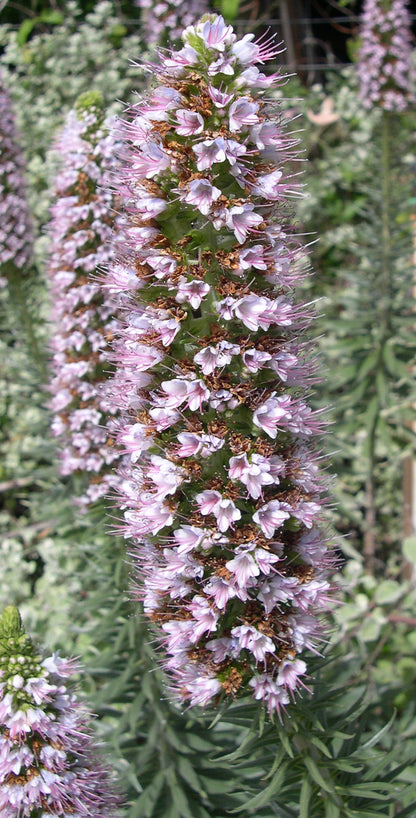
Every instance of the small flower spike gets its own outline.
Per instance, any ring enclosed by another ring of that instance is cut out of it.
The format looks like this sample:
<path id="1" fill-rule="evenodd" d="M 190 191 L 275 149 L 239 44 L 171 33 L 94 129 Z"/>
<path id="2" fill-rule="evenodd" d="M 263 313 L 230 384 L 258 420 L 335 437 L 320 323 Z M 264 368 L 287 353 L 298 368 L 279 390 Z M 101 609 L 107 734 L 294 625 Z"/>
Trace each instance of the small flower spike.
<path id="1" fill-rule="evenodd" d="M 26 635 L 16 608 L 8 606 L 0 617 L 0 811 L 3 818 L 110 818 L 114 816 L 118 801 L 110 773 L 93 753 L 93 743 L 88 726 L 89 716 L 77 700 L 68 679 L 77 669 L 76 662 L 60 658 L 57 653 L 44 659 Z"/>
<path id="2" fill-rule="evenodd" d="M 360 34 L 361 43 L 358 67 L 360 83 L 360 94 L 364 107 L 368 109 L 377 106 L 386 111 L 403 112 L 415 99 L 410 85 L 415 82 L 415 73 L 412 67 L 412 43 L 411 22 L 406 0 L 364 0 Z"/>

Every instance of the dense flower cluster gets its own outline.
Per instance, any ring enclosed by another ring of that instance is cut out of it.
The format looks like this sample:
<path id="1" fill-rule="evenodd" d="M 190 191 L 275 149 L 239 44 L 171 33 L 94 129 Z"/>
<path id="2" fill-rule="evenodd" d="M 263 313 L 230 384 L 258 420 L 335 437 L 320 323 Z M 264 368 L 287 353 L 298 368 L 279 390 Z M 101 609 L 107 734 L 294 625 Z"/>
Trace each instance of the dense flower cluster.
<path id="1" fill-rule="evenodd" d="M 110 467 L 118 455 L 114 447 L 108 445 L 107 422 L 111 424 L 112 403 L 108 396 L 108 344 L 115 326 L 108 298 L 101 292 L 98 281 L 92 277 L 96 268 L 109 262 L 112 250 L 109 243 L 114 223 L 113 197 L 103 187 L 114 161 L 114 139 L 105 126 L 96 93 L 80 97 L 78 109 L 70 112 L 56 146 L 63 159 L 62 166 L 55 183 L 55 199 L 50 227 L 51 247 L 49 273 L 54 329 L 51 345 L 53 352 L 52 364 L 54 375 L 51 385 L 53 396 L 50 406 L 54 413 L 53 432 L 60 440 L 61 470 L 63 474 L 90 472 L 92 481 L 83 498 L 83 502 L 92 502 L 105 495 L 115 479 Z"/>
<path id="2" fill-rule="evenodd" d="M 206 0 L 155 0 L 136 0 L 136 4 L 142 11 L 142 22 L 145 42 L 151 45 L 164 45 L 180 38 L 184 27 L 188 26 L 194 22 L 209 9 Z"/>
<path id="3" fill-rule="evenodd" d="M 18 268 L 23 268 L 29 263 L 31 258 L 33 241 L 31 221 L 26 196 L 26 188 L 23 175 L 24 165 L 23 155 L 20 150 L 11 101 L 0 73 L 0 267 L 10 263 Z"/>
<path id="4" fill-rule="evenodd" d="M 117 800 L 109 772 L 93 754 L 93 744 L 88 725 L 89 718 L 77 699 L 67 679 L 77 670 L 76 664 L 55 654 L 46 658 L 39 655 L 33 643 L 26 635 L 16 608 L 7 607 L 0 618 L 0 811 L 3 818 L 99 818 L 109 818 L 115 811 Z"/>
<path id="5" fill-rule="evenodd" d="M 370 108 L 377 104 L 386 111 L 404 111 L 408 105 L 411 94 L 410 89 L 412 69 L 412 39 L 410 18 L 406 0 L 365 0 L 363 10 L 360 35 L 361 42 L 359 61 L 360 96 L 365 107 Z"/>
<path id="6" fill-rule="evenodd" d="M 319 454 L 311 443 L 323 423 L 306 401 L 307 390 L 316 379 L 314 356 L 305 332 L 314 316 L 310 306 L 294 302 L 293 290 L 307 271 L 307 255 L 291 224 L 288 200 L 302 191 L 296 172 L 297 142 L 282 127 L 275 107 L 263 94 L 280 82 L 278 73 L 267 77 L 258 67 L 279 53 L 273 41 L 253 41 L 253 34 L 239 39 L 221 17 L 208 16 L 184 31 L 184 47 L 163 57 L 155 89 L 129 110 L 124 126 L 124 147 L 119 189 L 129 221 L 123 233 L 124 257 L 109 273 L 107 286 L 126 294 L 132 281 L 142 285 L 131 297 L 130 312 L 114 347 L 119 369 L 113 397 L 125 416 L 117 440 L 131 460 L 124 468 L 119 502 L 124 511 L 123 533 L 134 541 L 133 556 L 137 569 L 138 593 L 151 620 L 157 624 L 167 656 L 165 664 L 182 699 L 203 706 L 220 694 L 238 695 L 249 690 L 273 712 L 285 706 L 306 672 L 306 662 L 297 655 L 306 649 L 315 650 L 322 612 L 327 606 L 331 557 L 321 530 L 323 481 L 318 470 Z"/>

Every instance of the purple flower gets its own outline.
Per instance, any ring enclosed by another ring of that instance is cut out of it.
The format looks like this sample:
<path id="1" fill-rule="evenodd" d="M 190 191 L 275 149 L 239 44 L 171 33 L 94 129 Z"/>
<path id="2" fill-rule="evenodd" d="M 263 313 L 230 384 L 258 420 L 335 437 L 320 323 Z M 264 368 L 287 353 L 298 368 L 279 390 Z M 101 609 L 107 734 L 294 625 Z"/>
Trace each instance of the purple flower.
<path id="1" fill-rule="evenodd" d="M 406 0 L 365 0 L 362 14 L 360 36 L 361 44 L 359 54 L 358 71 L 360 83 L 360 94 L 364 107 L 368 109 L 374 106 L 378 106 L 387 111 L 404 111 L 414 99 L 411 86 L 415 79 L 415 73 L 412 64 L 412 44 L 411 21 Z"/>
<path id="2" fill-rule="evenodd" d="M 286 706 L 307 667 L 296 655 L 307 648 L 316 650 L 321 615 L 328 607 L 328 574 L 333 558 L 321 529 L 324 482 L 319 470 L 319 456 L 309 441 L 321 431 L 320 415 L 308 406 L 307 395 L 316 375 L 305 332 L 313 317 L 309 307 L 294 302 L 293 288 L 301 281 L 305 250 L 288 218 L 285 201 L 295 190 L 285 163 L 294 158 L 294 138 L 284 132 L 277 107 L 263 97 L 263 90 L 279 80 L 262 76 L 256 66 L 277 52 L 272 42 L 255 42 L 250 34 L 240 41 L 220 17 L 210 16 L 183 32 L 184 48 L 161 57 L 161 65 L 154 68 L 160 87 L 126 112 L 118 193 L 124 204 L 126 226 L 117 263 L 136 270 L 141 286 L 128 286 L 115 302 L 129 305 L 117 334 L 112 359 L 118 365 L 113 385 L 113 406 L 121 414 L 118 440 L 126 452 L 118 494 L 124 536 L 133 540 L 131 551 L 145 613 L 158 626 L 165 667 L 180 698 L 195 706 L 249 691 L 272 712 Z M 166 161 L 151 178 L 144 158 L 151 144 Z M 152 230 L 142 240 L 145 218 L 152 211 Z M 131 370 L 136 355 L 140 372 Z"/>
<path id="3" fill-rule="evenodd" d="M 26 185 L 24 179 L 24 160 L 19 145 L 12 105 L 10 98 L 5 86 L 4 78 L 0 74 L 0 234 L 0 267 L 11 264 L 17 268 L 25 268 L 30 262 L 32 253 L 33 237 L 31 220 L 26 195 Z"/>
<path id="4" fill-rule="evenodd" d="M 78 701 L 68 677 L 78 670 L 75 662 L 60 658 L 57 654 L 43 659 L 23 629 L 17 609 L 10 606 L 5 609 L 0 618 L 0 637 L 2 648 L 0 663 L 0 810 L 4 818 L 32 818 L 39 815 L 109 818 L 114 815 L 118 802 L 110 772 L 96 756 L 88 723 L 90 717 Z"/>
<path id="5" fill-rule="evenodd" d="M 99 282 L 89 277 L 99 266 L 108 264 L 112 254 L 110 242 L 114 220 L 114 197 L 103 189 L 108 173 L 114 164 L 114 139 L 110 136 L 94 97 L 86 97 L 85 105 L 81 98 L 78 110 L 70 113 L 56 146 L 63 159 L 60 171 L 55 181 L 55 202 L 52 208 L 52 219 L 49 227 L 51 246 L 48 274 L 52 301 L 53 340 L 51 344 L 53 377 L 50 386 L 53 396 L 50 406 L 54 414 L 52 430 L 59 442 L 62 474 L 87 473 L 93 477 L 91 485 L 79 500 L 83 504 L 92 502 L 107 494 L 117 480 L 111 465 L 120 456 L 114 446 L 108 445 L 107 423 L 114 428 L 114 410 L 107 391 L 108 343 L 116 328 L 110 301 L 113 292 L 123 291 L 126 284 L 134 288 L 137 279 L 131 281 L 131 269 L 121 275 L 119 264 L 108 278 L 104 292 L 100 291 Z M 158 351 L 143 345 L 135 345 L 134 365 L 140 370 L 158 362 Z M 145 204 L 141 210 L 141 218 L 146 219 L 148 215 Z"/>

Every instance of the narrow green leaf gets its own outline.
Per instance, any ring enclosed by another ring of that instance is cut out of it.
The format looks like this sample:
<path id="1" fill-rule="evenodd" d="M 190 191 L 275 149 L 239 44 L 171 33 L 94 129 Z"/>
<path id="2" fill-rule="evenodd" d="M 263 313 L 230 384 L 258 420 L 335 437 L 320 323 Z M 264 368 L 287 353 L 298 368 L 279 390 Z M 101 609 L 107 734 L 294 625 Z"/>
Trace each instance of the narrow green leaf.
<path id="1" fill-rule="evenodd" d="M 299 818 L 309 818 L 309 809 L 310 801 L 312 793 L 312 789 L 309 778 L 306 775 L 303 780 L 300 793 L 299 804 Z"/>
<path id="2" fill-rule="evenodd" d="M 54 9 L 45 9 L 40 12 L 39 20 L 45 23 L 56 25 L 62 24 L 64 22 L 64 18 L 63 14 L 59 11 Z"/>
<path id="3" fill-rule="evenodd" d="M 350 796 L 352 795 L 375 800 L 386 801 L 392 793 L 397 792 L 397 787 L 393 786 L 384 785 L 384 789 L 388 787 L 388 792 L 383 793 L 375 789 L 367 789 L 367 785 L 361 784 L 347 786 L 346 793 Z M 377 782 L 373 782 L 372 785 L 377 784 Z"/>
<path id="4" fill-rule="evenodd" d="M 19 28 L 16 38 L 17 45 L 21 47 L 26 43 L 35 25 L 39 18 L 34 18 L 30 19 L 27 19 L 23 21 Z"/>
<path id="5" fill-rule="evenodd" d="M 242 807 L 235 808 L 229 811 L 231 813 L 238 813 L 244 811 L 246 813 L 255 809 L 258 809 L 270 803 L 271 798 L 279 791 L 285 776 L 285 769 L 279 771 L 269 785 L 263 790 L 255 796 L 247 801 L 245 803 Z"/>
<path id="6" fill-rule="evenodd" d="M 333 757 L 328 747 L 327 747 L 323 741 L 316 736 L 312 736 L 310 740 L 312 744 L 318 748 L 326 757 L 332 760 Z"/>
<path id="7" fill-rule="evenodd" d="M 144 790 L 135 803 L 134 815 L 141 816 L 144 818 L 151 818 L 156 803 L 163 788 L 165 776 L 163 770 L 153 777 L 150 785 Z"/>
<path id="8" fill-rule="evenodd" d="M 377 733 L 366 742 L 359 747 L 360 754 L 363 750 L 366 750 L 374 746 L 389 730 L 396 718 L 396 713 L 394 713 L 388 723 L 381 728 Z"/>
<path id="9" fill-rule="evenodd" d="M 194 791 L 198 793 L 204 798 L 206 795 L 203 789 L 200 779 L 196 773 L 194 768 L 187 758 L 180 756 L 178 763 L 178 771 L 181 776 L 186 782 Z"/>
<path id="10" fill-rule="evenodd" d="M 341 815 L 339 806 L 329 799 L 325 799 L 325 818 L 340 818 L 340 814 Z"/>
<path id="11" fill-rule="evenodd" d="M 190 808 L 188 800 L 182 787 L 176 776 L 172 767 L 166 771 L 166 777 L 171 794 L 173 802 L 181 818 L 194 818 Z"/>
<path id="12" fill-rule="evenodd" d="M 304 763 L 310 775 L 317 785 L 321 788 L 328 793 L 334 793 L 334 788 L 333 784 L 325 779 L 316 764 L 310 756 L 305 755 L 303 758 Z"/>

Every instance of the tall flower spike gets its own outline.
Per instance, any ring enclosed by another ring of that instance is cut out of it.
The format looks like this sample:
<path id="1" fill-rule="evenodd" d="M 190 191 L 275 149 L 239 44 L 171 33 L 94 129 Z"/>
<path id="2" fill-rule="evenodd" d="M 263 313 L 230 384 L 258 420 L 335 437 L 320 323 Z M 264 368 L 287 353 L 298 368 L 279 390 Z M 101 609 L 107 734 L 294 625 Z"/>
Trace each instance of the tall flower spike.
<path id="1" fill-rule="evenodd" d="M 112 195 L 104 190 L 107 174 L 114 163 L 114 141 L 104 120 L 99 96 L 96 92 L 83 95 L 68 116 L 56 148 L 62 158 L 62 166 L 55 183 L 55 196 L 50 227 L 51 246 L 49 276 L 54 330 L 51 344 L 53 353 L 52 366 L 54 375 L 50 388 L 53 395 L 50 406 L 54 414 L 52 429 L 60 444 L 62 474 L 89 474 L 92 483 L 80 500 L 84 503 L 92 502 L 107 494 L 115 479 L 111 466 L 118 455 L 114 448 L 108 445 L 107 423 L 111 426 L 112 403 L 108 400 L 107 379 L 109 369 L 106 353 L 115 325 L 112 315 L 109 296 L 101 292 L 97 279 L 92 278 L 97 267 L 107 264 L 111 257 L 110 240 L 114 223 L 114 201 Z"/>
<path id="2" fill-rule="evenodd" d="M 0 620 L 0 808 L 2 818 L 88 818 L 109 818 L 114 815 L 118 800 L 109 772 L 94 754 L 92 740 L 88 726 L 89 717 L 77 700 L 68 679 L 77 669 L 75 662 L 61 658 L 56 654 L 43 659 L 25 633 L 17 609 L 11 606 L 3 611 Z"/>
<path id="3" fill-rule="evenodd" d="M 20 149 L 10 97 L 4 85 L 3 79 L 0 74 L 0 272 L 4 271 L 6 266 L 12 265 L 20 269 L 24 268 L 30 263 L 32 252 L 33 240 L 32 227 L 26 195 L 26 187 L 23 174 L 24 168 L 24 160 Z"/>
<path id="4" fill-rule="evenodd" d="M 358 67 L 360 83 L 360 95 L 365 108 L 380 106 L 383 110 L 400 112 L 406 109 L 410 101 L 414 101 L 414 96 L 410 86 L 416 80 L 412 66 L 412 45 L 411 22 L 406 0 L 365 0 L 363 10 L 360 35 L 361 43 Z"/>
<path id="5" fill-rule="evenodd" d="M 314 358 L 305 331 L 314 315 L 308 305 L 294 303 L 292 290 L 305 274 L 307 255 L 290 223 L 288 201 L 302 191 L 294 168 L 297 141 L 284 130 L 277 109 L 262 94 L 280 82 L 279 75 L 265 76 L 258 66 L 279 53 L 274 41 L 254 41 L 251 34 L 240 40 L 220 16 L 209 16 L 184 31 L 184 47 L 165 56 L 157 70 L 158 86 L 129 111 L 124 126 L 123 164 L 119 186 L 130 221 L 124 232 L 124 250 L 144 286 L 133 296 L 125 326 L 116 343 L 120 389 L 115 382 L 114 400 L 126 413 L 118 442 L 130 456 L 120 496 L 125 535 L 133 540 L 133 557 L 145 612 L 158 626 L 167 656 L 165 663 L 180 697 L 194 705 L 204 705 L 221 694 L 239 695 L 249 691 L 272 712 L 284 707 L 306 671 L 306 662 L 297 655 L 306 648 L 314 651 L 320 619 L 328 604 L 330 554 L 320 529 L 324 482 L 318 472 L 319 454 L 310 443 L 323 423 L 306 401 L 306 391 L 316 379 Z M 118 274 L 109 272 L 109 287 Z"/>
<path id="6" fill-rule="evenodd" d="M 135 5 L 141 9 L 144 40 L 151 46 L 171 44 L 175 41 L 180 40 L 183 28 L 198 20 L 200 16 L 208 10 L 208 4 L 206 0 L 135 0 Z"/>

